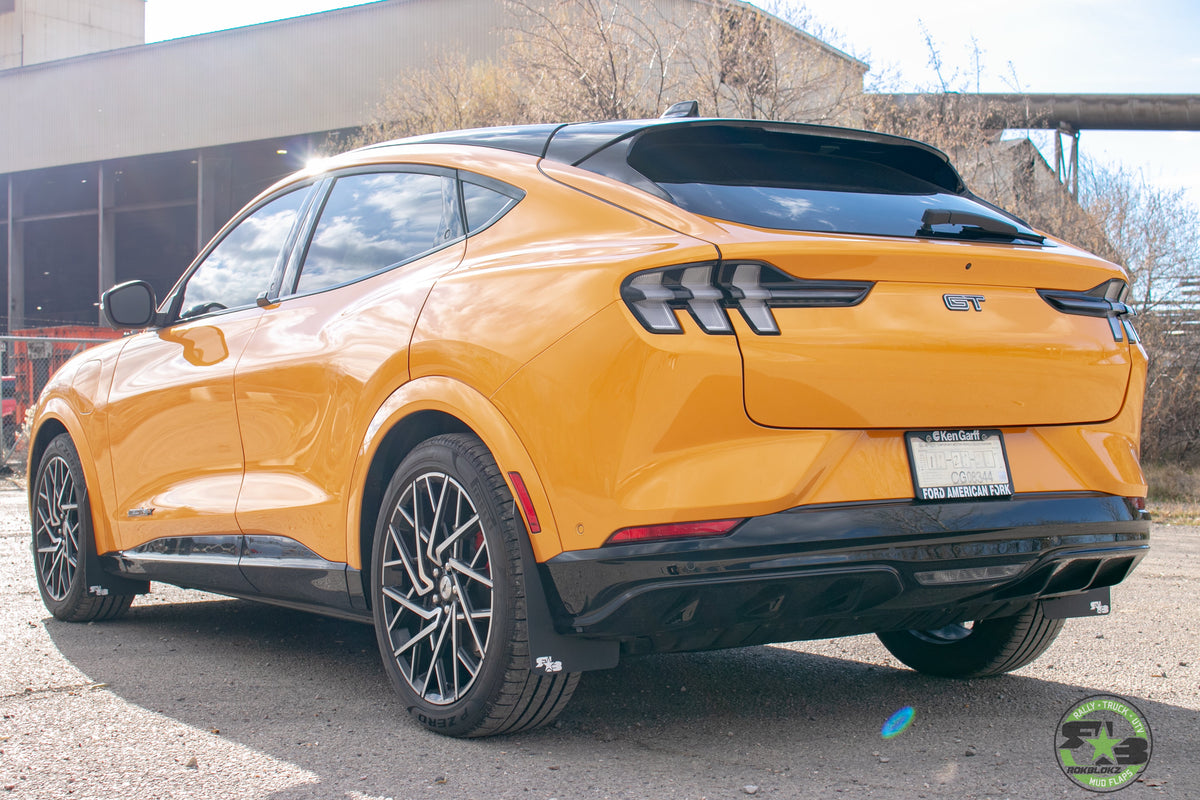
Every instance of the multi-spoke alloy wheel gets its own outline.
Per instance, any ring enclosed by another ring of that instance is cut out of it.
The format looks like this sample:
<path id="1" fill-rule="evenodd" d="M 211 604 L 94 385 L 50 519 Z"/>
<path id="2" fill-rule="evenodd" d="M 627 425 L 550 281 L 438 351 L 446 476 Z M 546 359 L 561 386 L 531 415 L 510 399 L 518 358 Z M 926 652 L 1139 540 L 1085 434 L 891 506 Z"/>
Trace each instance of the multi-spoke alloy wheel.
<path id="1" fill-rule="evenodd" d="M 440 705 L 458 701 L 474 682 L 487 652 L 492 628 L 493 579 L 487 541 L 474 503 L 460 484 L 445 473 L 434 471 L 420 474 L 407 484 L 387 523 L 382 576 L 383 608 L 393 655 L 408 685 L 428 702 Z"/>
<path id="2" fill-rule="evenodd" d="M 34 497 L 34 550 L 38 576 L 48 595 L 57 602 L 65 599 L 73 583 L 79 562 L 79 509 L 70 467 L 62 456 L 55 454 L 45 460 L 38 480 Z"/>
<path id="3" fill-rule="evenodd" d="M 47 608 L 56 618 L 67 621 L 88 621 L 114 618 L 124 612 L 133 600 L 133 594 L 116 594 L 102 588 L 102 575 L 88 575 L 89 555 L 95 561 L 91 514 L 86 485 L 78 455 L 68 434 L 62 434 L 53 439 L 42 453 L 32 482 L 31 503 L 32 549 L 39 592 Z M 97 585 L 95 593 L 89 589 L 89 583 Z"/>
<path id="4" fill-rule="evenodd" d="M 578 681 L 578 674 L 534 672 L 530 659 L 523 576 L 526 570 L 518 537 L 528 535 L 515 511 L 512 496 L 490 452 L 478 438 L 469 434 L 447 434 L 432 438 L 416 446 L 396 469 L 383 496 L 375 529 L 371 563 L 371 598 L 376 631 L 385 669 L 412 716 L 432 730 L 452 736 L 482 736 L 530 729 L 553 720 L 568 701 Z"/>

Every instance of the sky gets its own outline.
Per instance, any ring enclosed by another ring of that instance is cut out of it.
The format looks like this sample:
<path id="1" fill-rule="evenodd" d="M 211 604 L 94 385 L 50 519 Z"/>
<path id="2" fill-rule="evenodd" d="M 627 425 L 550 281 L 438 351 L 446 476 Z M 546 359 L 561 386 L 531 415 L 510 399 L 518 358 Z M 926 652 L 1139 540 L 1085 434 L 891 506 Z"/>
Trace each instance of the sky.
<path id="1" fill-rule="evenodd" d="M 954 4 L 905 2 L 901 0 L 813 0 L 803 5 L 814 24 L 810 31 L 871 65 L 866 85 L 894 91 L 941 89 L 927 40 L 934 43 L 948 89 L 960 91 L 1062 93 L 1175 93 L 1200 95 L 1200 1 L 1187 0 L 960 0 Z M 1200 132 L 1125 132 L 1083 131 L 1080 137 L 1081 156 L 1142 171 L 1149 183 L 1167 190 L 1184 189 L 1191 204 L 1200 209 Z M 146 0 L 146 41 L 157 41 L 360 4 L 339 0 Z M 1052 146 L 1050 133 L 1034 136 L 1047 154 Z"/>

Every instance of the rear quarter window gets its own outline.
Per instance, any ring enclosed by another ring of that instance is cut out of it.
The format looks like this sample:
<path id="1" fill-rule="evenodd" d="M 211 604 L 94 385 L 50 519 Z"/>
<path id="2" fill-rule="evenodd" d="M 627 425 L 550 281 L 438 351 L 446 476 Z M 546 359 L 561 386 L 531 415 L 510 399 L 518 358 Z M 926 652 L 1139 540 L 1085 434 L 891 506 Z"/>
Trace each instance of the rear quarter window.
<path id="1" fill-rule="evenodd" d="M 464 206 L 469 234 L 486 227 L 505 213 L 517 202 L 517 198 L 465 180 L 462 184 Z"/>

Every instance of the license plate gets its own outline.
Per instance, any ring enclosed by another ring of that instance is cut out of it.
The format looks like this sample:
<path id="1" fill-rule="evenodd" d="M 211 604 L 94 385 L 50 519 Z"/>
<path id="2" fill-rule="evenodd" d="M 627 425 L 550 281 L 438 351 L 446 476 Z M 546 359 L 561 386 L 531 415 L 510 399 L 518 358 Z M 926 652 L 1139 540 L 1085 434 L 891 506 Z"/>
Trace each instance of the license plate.
<path id="1" fill-rule="evenodd" d="M 905 434 L 916 500 L 924 502 L 936 502 L 1011 497 L 1014 492 L 1002 434 L 1000 430 L 961 429 L 957 430 L 934 430 L 909 432 Z"/>

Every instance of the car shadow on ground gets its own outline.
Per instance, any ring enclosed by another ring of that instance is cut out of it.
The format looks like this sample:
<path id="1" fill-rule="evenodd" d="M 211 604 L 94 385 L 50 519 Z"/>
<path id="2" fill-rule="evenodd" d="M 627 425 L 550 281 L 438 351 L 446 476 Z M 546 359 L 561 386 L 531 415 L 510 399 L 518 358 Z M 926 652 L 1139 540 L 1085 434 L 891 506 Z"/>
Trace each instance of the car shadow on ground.
<path id="1" fill-rule="evenodd" d="M 679 781 L 685 797 L 705 786 L 777 783 L 784 791 L 802 781 L 807 790 L 859 784 L 868 792 L 874 787 L 942 784 L 1022 795 L 1022 772 L 1068 789 L 1055 764 L 1051 742 L 1058 719 L 1068 704 L 1098 690 L 1019 675 L 972 681 L 946 681 L 887 665 L 769 646 L 718 652 L 624 659 L 615 670 L 587 674 L 559 723 L 540 731 L 486 740 L 451 740 L 422 731 L 409 717 L 387 683 L 371 627 L 253 603 L 197 594 L 198 601 L 138 604 L 120 621 L 85 626 L 44 620 L 52 641 L 73 665 L 125 701 L 288 762 L 319 776 L 318 783 L 279 794 L 279 798 L 421 797 L 451 774 L 481 796 L 517 796 L 511 775 L 520 774 L 524 787 L 554 796 L 567 779 L 602 788 L 620 776 L 621 786 Z M 1157 730 L 1194 731 L 1197 711 L 1134 698 Z M 880 736 L 881 725 L 897 708 L 912 705 L 917 719 L 906 735 L 890 742 Z"/>

